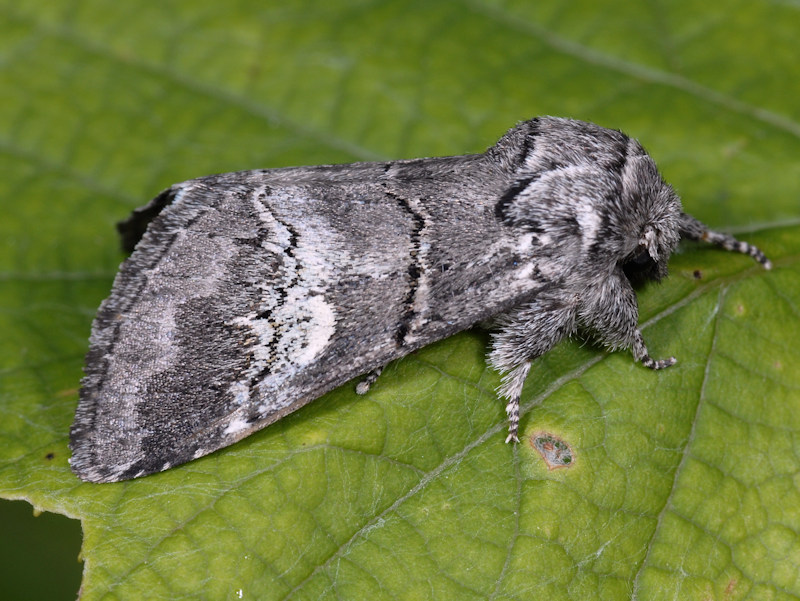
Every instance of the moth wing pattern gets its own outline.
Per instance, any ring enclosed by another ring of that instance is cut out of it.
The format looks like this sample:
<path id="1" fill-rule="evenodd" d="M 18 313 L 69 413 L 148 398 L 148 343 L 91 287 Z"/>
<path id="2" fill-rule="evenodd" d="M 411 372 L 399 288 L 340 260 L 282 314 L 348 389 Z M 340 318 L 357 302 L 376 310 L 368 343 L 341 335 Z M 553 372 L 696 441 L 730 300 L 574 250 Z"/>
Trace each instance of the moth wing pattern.
<path id="1" fill-rule="evenodd" d="M 124 246 L 130 251 L 94 321 L 79 403 L 71 433 L 72 468 L 83 480 L 101 482 L 122 480 L 161 471 L 232 444 L 359 375 L 371 373 L 357 390 L 363 394 L 385 364 L 418 348 L 490 319 L 497 323 L 488 362 L 505 376 L 499 391 L 508 403 L 509 440 L 517 440 L 520 391 L 534 359 L 580 328 L 611 348 L 631 348 L 635 359 L 656 370 L 672 364 L 674 359 L 652 360 L 640 334 L 633 282 L 666 276 L 666 262 L 681 237 L 705 241 L 752 256 L 766 267 L 770 264 L 758 249 L 708 228 L 682 211 L 680 202 L 639 143 L 621 133 L 584 122 L 547 117 L 520 123 L 483 154 L 377 163 L 255 170 L 204 177 L 175 185 L 138 210 L 120 227 Z"/>
<path id="2" fill-rule="evenodd" d="M 113 481 L 153 473 L 222 448 L 281 418 L 339 385 L 437 339 L 446 337 L 514 304 L 530 291 L 518 275 L 527 266 L 509 261 L 526 236 L 505 227 L 494 218 L 494 200 L 505 182 L 495 166 L 481 155 L 441 159 L 243 172 L 203 178 L 174 186 L 135 214 L 123 229 L 123 241 L 130 246 L 143 230 L 143 237 L 121 268 L 109 298 L 103 303 L 95 320 L 76 419 L 71 434 L 72 468 L 87 481 Z"/>

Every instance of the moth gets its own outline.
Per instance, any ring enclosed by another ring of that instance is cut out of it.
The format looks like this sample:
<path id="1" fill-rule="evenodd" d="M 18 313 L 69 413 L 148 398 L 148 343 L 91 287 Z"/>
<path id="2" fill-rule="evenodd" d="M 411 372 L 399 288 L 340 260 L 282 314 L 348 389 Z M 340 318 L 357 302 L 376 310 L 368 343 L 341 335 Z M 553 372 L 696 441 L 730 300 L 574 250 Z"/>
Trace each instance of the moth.
<path id="1" fill-rule="evenodd" d="M 665 277 L 668 259 L 681 238 L 704 241 L 751 256 L 768 270 L 772 265 L 758 248 L 710 229 L 683 211 L 679 199 L 640 144 L 621 132 L 574 120 L 546 117 L 520 123 L 483 154 L 353 164 L 255 170 L 202 177 L 172 186 L 118 225 L 129 258 L 122 264 L 111 291 L 94 320 L 78 407 L 70 435 L 71 467 L 83 481 L 119 481 L 165 470 L 230 445 L 354 378 L 367 374 L 356 390 L 364 394 L 386 364 L 421 347 L 483 322 L 493 323 L 488 363 L 504 375 L 498 391 L 507 404 L 509 442 L 518 440 L 520 394 L 532 361 L 578 330 L 611 349 L 631 349 L 634 359 L 655 371 L 674 364 L 675 358 L 652 359 L 640 332 L 634 283 Z"/>

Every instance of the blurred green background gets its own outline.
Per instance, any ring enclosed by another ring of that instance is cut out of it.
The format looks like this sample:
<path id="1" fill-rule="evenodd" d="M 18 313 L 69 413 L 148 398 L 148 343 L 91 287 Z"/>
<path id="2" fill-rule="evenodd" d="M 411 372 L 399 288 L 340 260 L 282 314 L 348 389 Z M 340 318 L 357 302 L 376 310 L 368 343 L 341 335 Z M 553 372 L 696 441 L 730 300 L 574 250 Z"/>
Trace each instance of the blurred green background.
<path id="1" fill-rule="evenodd" d="M 800 146 L 800 6 L 791 2 L 663 2 L 466 0 L 462 1 L 140 2 L 100 0 L 0 1 L 0 204 L 0 497 L 26 500 L 40 509 L 83 519 L 91 576 L 84 598 L 137 598 L 194 598 L 205 574 L 215 575 L 205 598 L 236 598 L 243 589 L 255 597 L 407 598 L 413 594 L 452 598 L 660 598 L 800 599 L 797 497 L 798 450 L 796 354 Z M 543 113 L 578 118 L 620 129 L 642 140 L 694 216 L 758 242 L 776 259 L 777 270 L 766 279 L 746 261 L 695 248 L 674 259 L 670 281 L 641 295 L 642 318 L 655 320 L 646 337 L 661 353 L 679 355 L 682 370 L 653 379 L 623 354 L 606 359 L 597 350 L 569 342 L 538 366 L 540 376 L 526 388 L 529 403 L 548 401 L 522 424 L 542 423 L 582 443 L 574 476 L 543 473 L 526 450 L 502 446 L 503 415 L 492 394 L 498 378 L 484 368 L 481 334 L 464 334 L 389 369 L 371 399 L 357 404 L 344 389 L 224 453 L 142 482 L 102 487 L 80 484 L 67 468 L 67 442 L 91 320 L 122 259 L 113 224 L 173 182 L 211 173 L 253 168 L 481 152 L 514 123 Z M 0 500 L 0 598 L 73 599 L 78 587 L 79 522 L 48 514 L 32 519 L 30 505 Z M 509 531 L 526 543 L 504 555 Z M 572 520 L 558 522 L 558 507 L 570 507 Z M 644 398 L 671 395 L 655 409 Z M 473 527 L 484 539 L 458 539 Z M 690 275 L 700 266 L 706 279 L 698 283 Z M 471 572 L 465 558 L 486 566 Z M 363 556 L 388 562 L 375 568 Z"/>

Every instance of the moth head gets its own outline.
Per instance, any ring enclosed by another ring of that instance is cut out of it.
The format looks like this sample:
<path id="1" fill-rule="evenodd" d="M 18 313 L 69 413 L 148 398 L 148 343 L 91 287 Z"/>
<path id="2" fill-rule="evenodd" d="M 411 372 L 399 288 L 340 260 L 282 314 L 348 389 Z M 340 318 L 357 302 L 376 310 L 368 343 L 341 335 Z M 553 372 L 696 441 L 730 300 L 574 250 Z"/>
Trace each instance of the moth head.
<path id="1" fill-rule="evenodd" d="M 625 235 L 619 264 L 632 284 L 637 285 L 649 280 L 658 281 L 667 275 L 667 263 L 680 238 L 679 224 L 682 209 L 679 198 L 670 186 L 664 182 L 651 158 L 646 153 L 629 160 L 623 179 L 623 189 L 619 208 L 623 213 Z"/>

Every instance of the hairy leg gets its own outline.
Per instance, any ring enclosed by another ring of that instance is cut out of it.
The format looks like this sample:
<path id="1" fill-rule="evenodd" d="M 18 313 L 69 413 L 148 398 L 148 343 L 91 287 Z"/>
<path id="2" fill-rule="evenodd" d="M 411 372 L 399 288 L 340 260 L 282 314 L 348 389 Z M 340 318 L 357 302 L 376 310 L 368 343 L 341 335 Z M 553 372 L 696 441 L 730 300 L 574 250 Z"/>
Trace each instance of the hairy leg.
<path id="1" fill-rule="evenodd" d="M 540 297 L 499 317 L 496 323 L 497 330 L 492 336 L 491 350 L 489 354 L 489 362 L 492 367 L 503 374 L 501 385 L 498 389 L 499 395 L 507 401 L 506 411 L 509 419 L 509 432 L 506 442 L 518 441 L 519 413 L 519 404 L 522 387 L 530 369 L 532 360 L 542 355 L 574 330 L 576 299 L 558 297 L 554 295 L 542 294 Z"/>
<path id="2" fill-rule="evenodd" d="M 578 321 L 581 328 L 589 332 L 601 343 L 613 350 L 622 349 L 631 349 L 634 358 L 650 369 L 662 369 L 674 364 L 677 360 L 673 357 L 660 360 L 653 359 L 649 353 L 638 325 L 638 307 L 634 290 L 620 267 L 610 276 L 586 289 L 582 298 L 578 311 Z"/>

